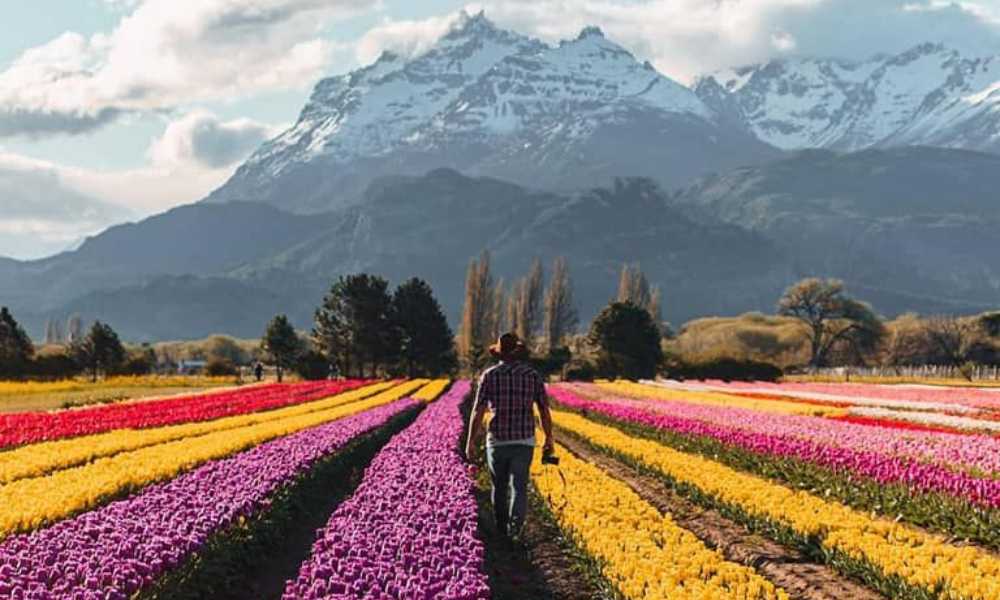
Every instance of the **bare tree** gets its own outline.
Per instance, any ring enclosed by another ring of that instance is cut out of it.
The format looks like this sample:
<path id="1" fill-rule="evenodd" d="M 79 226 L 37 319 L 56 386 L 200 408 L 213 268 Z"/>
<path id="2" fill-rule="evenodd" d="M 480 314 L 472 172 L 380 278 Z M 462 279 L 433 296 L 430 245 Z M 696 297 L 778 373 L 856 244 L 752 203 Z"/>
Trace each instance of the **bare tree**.
<path id="1" fill-rule="evenodd" d="M 567 260 L 562 256 L 553 261 L 551 279 L 544 298 L 544 326 L 546 343 L 550 352 L 554 349 L 562 346 L 565 337 L 577 327 L 579 320 L 573 297 L 573 288 Z"/>
<path id="2" fill-rule="evenodd" d="M 798 319 L 805 327 L 811 350 L 810 365 L 814 367 L 821 366 L 832 348 L 838 344 L 849 344 L 855 352 L 861 353 L 872 351 L 884 334 L 884 327 L 869 305 L 848 297 L 840 280 L 809 278 L 800 281 L 787 289 L 778 302 L 778 314 Z"/>
<path id="3" fill-rule="evenodd" d="M 489 251 L 484 251 L 479 258 L 471 260 L 467 272 L 461 328 L 458 338 L 458 348 L 461 357 L 470 370 L 477 371 L 486 361 L 486 348 L 497 335 L 503 324 L 502 314 L 503 310 L 503 285 L 495 283 L 491 270 L 491 261 Z"/>
<path id="4" fill-rule="evenodd" d="M 493 286 L 491 307 L 489 315 L 489 341 L 496 340 L 506 329 L 509 325 L 505 316 L 506 300 L 505 287 L 502 278 Z"/>
<path id="5" fill-rule="evenodd" d="M 528 344 L 538 333 L 542 326 L 543 310 L 544 274 L 540 260 L 536 258 L 533 262 L 528 274 L 516 282 L 512 288 L 507 306 L 508 326 L 513 331 Z"/>
<path id="6" fill-rule="evenodd" d="M 68 318 L 66 329 L 66 342 L 72 344 L 80 341 L 83 337 L 83 324 L 82 319 L 79 314 L 73 314 Z"/>
<path id="7" fill-rule="evenodd" d="M 925 328 L 927 340 L 948 363 L 957 368 L 970 382 L 973 376 L 967 366 L 969 351 L 974 341 L 974 327 L 967 322 L 952 316 L 937 316 L 927 319 Z"/>
<path id="8" fill-rule="evenodd" d="M 617 302 L 629 302 L 641 308 L 648 309 L 650 303 L 651 297 L 650 287 L 648 281 L 642 272 L 638 264 L 631 265 L 625 264 L 622 268 L 619 283 L 617 297 Z"/>
<path id="9" fill-rule="evenodd" d="M 661 306 L 662 298 L 661 290 L 659 286 L 654 286 L 650 294 L 650 300 L 647 309 L 651 316 L 656 327 L 660 330 L 662 335 L 664 329 L 663 325 L 662 310 Z"/>

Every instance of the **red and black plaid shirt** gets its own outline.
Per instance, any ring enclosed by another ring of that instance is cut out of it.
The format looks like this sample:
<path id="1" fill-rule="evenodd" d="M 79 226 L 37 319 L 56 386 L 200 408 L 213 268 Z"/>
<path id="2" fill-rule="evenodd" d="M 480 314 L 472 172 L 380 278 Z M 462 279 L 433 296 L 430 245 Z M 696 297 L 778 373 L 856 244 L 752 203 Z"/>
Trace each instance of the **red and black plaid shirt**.
<path id="1" fill-rule="evenodd" d="M 473 412 L 485 402 L 494 416 L 489 425 L 489 434 L 493 441 L 502 442 L 532 438 L 535 432 L 535 423 L 533 405 L 547 406 L 547 397 L 543 380 L 535 370 L 523 362 L 502 362 L 483 372 L 480 378 Z"/>

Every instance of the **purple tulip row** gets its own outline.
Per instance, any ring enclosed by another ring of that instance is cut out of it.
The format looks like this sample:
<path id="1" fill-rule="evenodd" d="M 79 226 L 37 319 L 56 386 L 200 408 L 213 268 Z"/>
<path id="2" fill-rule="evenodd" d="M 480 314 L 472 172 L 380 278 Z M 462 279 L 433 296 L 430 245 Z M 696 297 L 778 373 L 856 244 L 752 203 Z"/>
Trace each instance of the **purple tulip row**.
<path id="1" fill-rule="evenodd" d="M 355 494 L 336 510 L 313 547 L 311 557 L 302 564 L 297 579 L 288 583 L 283 597 L 287 600 L 340 599 L 461 600 L 488 600 L 491 594 L 483 571 L 484 547 L 477 537 L 477 510 L 472 477 L 456 450 L 463 429 L 458 406 L 470 388 L 468 382 L 457 382 L 447 394 L 428 407 L 409 428 L 394 437 L 373 460 Z"/>
<path id="2" fill-rule="evenodd" d="M 195 555 L 211 537 L 243 518 L 251 517 L 269 505 L 269 499 L 280 488 L 311 469 L 319 461 L 358 436 L 384 425 L 393 417 L 418 403 L 410 398 L 277 439 L 223 460 L 211 462 L 171 481 L 146 488 L 140 494 L 30 534 L 13 536 L 0 543 L 0 598 L 16 600 L 93 599 L 111 600 L 128 598 Z"/>
<path id="3" fill-rule="evenodd" d="M 677 406 L 664 407 L 661 402 L 627 404 L 619 400 L 589 400 L 570 391 L 553 386 L 549 393 L 566 407 L 591 411 L 620 420 L 681 434 L 705 437 L 757 454 L 793 458 L 834 470 L 862 476 L 884 484 L 902 484 L 916 491 L 943 493 L 980 506 L 995 508 L 1000 507 L 1000 480 L 959 471 L 944 466 L 870 450 L 819 442 L 804 428 L 797 436 L 781 431 L 781 426 L 773 425 L 770 432 L 743 427 L 757 417 L 752 411 L 712 407 L 707 410 L 723 413 L 728 423 L 712 422 L 692 414 L 691 404 L 681 403 Z M 885 436 L 884 430 L 871 428 L 872 443 L 877 444 L 880 436 Z M 783 416 L 767 414 L 762 417 L 774 424 L 782 420 Z M 842 425 L 831 421 L 830 425 Z"/>

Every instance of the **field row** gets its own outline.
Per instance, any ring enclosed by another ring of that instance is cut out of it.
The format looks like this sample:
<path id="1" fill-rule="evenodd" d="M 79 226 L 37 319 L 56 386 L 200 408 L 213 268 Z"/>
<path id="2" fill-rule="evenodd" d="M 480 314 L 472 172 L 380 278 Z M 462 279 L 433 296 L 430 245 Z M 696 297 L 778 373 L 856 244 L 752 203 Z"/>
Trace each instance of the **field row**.
<path id="1" fill-rule="evenodd" d="M 814 598 L 859 597 L 985 599 L 1000 598 L 1000 533 L 997 439 L 987 434 L 905 428 L 844 420 L 848 402 L 801 396 L 802 390 L 686 389 L 680 382 L 551 384 L 560 466 L 532 462 L 533 518 L 562 531 L 558 560 L 528 531 L 525 555 L 546 562 L 536 576 L 563 582 L 550 597 L 573 597 L 573 577 L 629 599 L 692 598 Z M 231 583 L 271 576 L 248 565 L 281 562 L 275 543 L 309 502 L 310 480 L 336 486 L 344 501 L 318 498 L 327 513 L 294 564 L 262 598 L 436 598 L 474 600 L 492 599 L 509 569 L 493 563 L 503 542 L 484 528 L 472 473 L 456 452 L 465 430 L 459 412 L 470 391 L 469 382 L 414 380 L 397 382 L 346 382 L 251 388 L 211 419 L 202 412 L 176 412 L 165 424 L 125 428 L 96 426 L 97 432 L 11 447 L 0 454 L 0 598 L 153 598 L 191 595 L 184 587 L 222 575 Z M 742 533 L 766 536 L 773 559 L 760 563 L 737 551 Z M 257 589 L 232 583 L 229 597 L 255 596 Z M 183 405 L 213 406 L 208 395 L 174 400 Z M 209 586 L 203 592 L 219 597 L 221 587 Z M 831 395 L 850 399 L 852 388 Z M 121 413 L 103 412 L 112 423 Z"/>

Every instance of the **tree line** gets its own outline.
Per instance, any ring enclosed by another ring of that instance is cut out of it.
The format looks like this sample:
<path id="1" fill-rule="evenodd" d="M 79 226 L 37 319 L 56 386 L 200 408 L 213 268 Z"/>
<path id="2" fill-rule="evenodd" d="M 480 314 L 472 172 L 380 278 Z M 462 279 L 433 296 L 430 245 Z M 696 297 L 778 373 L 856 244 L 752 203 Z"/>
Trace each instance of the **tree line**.
<path id="1" fill-rule="evenodd" d="M 446 318 L 428 283 L 416 277 L 403 283 L 390 293 L 388 281 L 378 276 L 363 273 L 340 277 L 332 286 L 315 312 L 311 337 L 301 338 L 285 315 L 277 315 L 266 327 L 261 346 L 277 369 L 279 381 L 286 371 L 294 369 L 305 378 L 321 378 L 331 376 L 375 377 L 400 375 L 410 377 L 446 375 L 455 371 L 457 364 L 453 335 Z"/>

